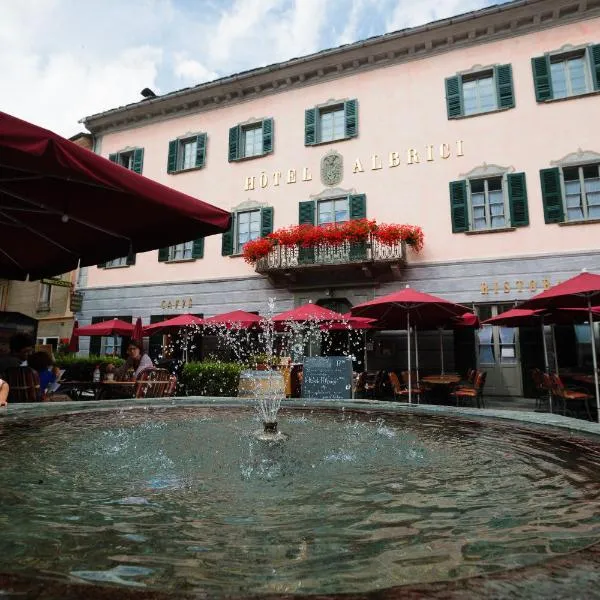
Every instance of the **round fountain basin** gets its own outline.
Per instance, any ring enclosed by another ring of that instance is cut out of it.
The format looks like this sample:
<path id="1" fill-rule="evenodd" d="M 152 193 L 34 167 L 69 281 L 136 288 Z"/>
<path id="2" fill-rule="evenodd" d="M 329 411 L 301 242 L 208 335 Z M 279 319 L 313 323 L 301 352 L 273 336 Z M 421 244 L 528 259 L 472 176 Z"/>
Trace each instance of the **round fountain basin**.
<path id="1" fill-rule="evenodd" d="M 285 382 L 283 374 L 279 371 L 267 370 L 245 370 L 240 373 L 240 377 L 238 387 L 238 397 L 245 398 L 285 398 Z"/>
<path id="2" fill-rule="evenodd" d="M 301 408 L 280 410 L 277 426 L 290 437 L 283 444 L 263 444 L 252 435 L 261 425 L 251 408 L 196 406 L 120 408 L 0 423 L 0 502 L 2 506 L 0 548 L 4 569 L 20 576 L 48 576 L 60 580 L 120 586 L 132 592 L 140 588 L 179 596 L 200 591 L 211 596 L 289 594 L 346 594 L 481 576 L 491 582 L 495 574 L 520 567 L 538 566 L 600 541 L 600 446 L 593 441 L 511 423 L 398 412 Z M 530 597 L 554 597 L 546 589 L 532 586 Z M 596 591 L 600 576 L 590 572 L 585 581 Z M 481 587 L 483 597 L 499 597 L 485 591 L 485 582 Z"/>

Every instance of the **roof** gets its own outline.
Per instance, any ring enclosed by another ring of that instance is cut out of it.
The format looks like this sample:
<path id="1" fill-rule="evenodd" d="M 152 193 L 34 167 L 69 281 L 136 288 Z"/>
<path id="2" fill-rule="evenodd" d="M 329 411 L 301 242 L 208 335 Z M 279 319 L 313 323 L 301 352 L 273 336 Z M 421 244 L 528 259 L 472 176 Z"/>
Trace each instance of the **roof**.
<path id="1" fill-rule="evenodd" d="M 254 97 L 258 94 L 272 92 L 310 83 L 316 77 L 334 77 L 348 74 L 357 69 L 372 68 L 418 58 L 430 53 L 447 51 L 470 44 L 488 42 L 494 39 L 564 23 L 565 21 L 600 16 L 600 9 L 596 6 L 572 9 L 562 0 L 514 0 L 501 4 L 497 4 L 419 26 L 407 28 L 265 66 L 251 69 L 194 86 L 180 89 L 151 99 L 145 98 L 137 102 L 85 117 L 81 122 L 94 132 L 124 128 L 137 122 L 175 113 L 213 108 L 217 105 Z M 482 27 L 483 23 L 503 20 L 502 26 Z M 450 29 L 457 30 L 451 35 Z M 542 11 L 547 15 L 542 19 Z"/>

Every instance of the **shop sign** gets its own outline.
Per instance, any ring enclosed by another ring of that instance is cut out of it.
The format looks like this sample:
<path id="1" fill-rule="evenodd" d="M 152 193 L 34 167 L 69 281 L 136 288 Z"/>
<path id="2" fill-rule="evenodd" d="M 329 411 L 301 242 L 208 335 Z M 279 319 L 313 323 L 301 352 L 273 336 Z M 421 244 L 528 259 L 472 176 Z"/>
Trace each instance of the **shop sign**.
<path id="1" fill-rule="evenodd" d="M 192 309 L 192 298 L 190 297 L 188 298 L 166 299 L 162 300 L 160 304 L 160 308 L 164 310 L 172 310 L 187 309 L 185 308 Z"/>
<path id="2" fill-rule="evenodd" d="M 71 287 L 72 285 L 73 284 L 69 281 L 56 278 L 43 278 L 40 283 L 53 286 L 66 287 Z"/>
<path id="3" fill-rule="evenodd" d="M 72 292 L 70 296 L 70 308 L 71 312 L 80 312 L 82 307 L 83 298 L 83 294 L 80 292 Z"/>
<path id="4" fill-rule="evenodd" d="M 538 280 L 534 279 L 528 280 L 515 280 L 511 281 L 507 280 L 501 281 L 482 282 L 480 285 L 480 291 L 481 295 L 498 294 L 504 293 L 507 294 L 515 291 L 519 293 L 526 292 L 534 293 L 548 289 L 553 285 L 548 277 Z M 554 285 L 560 283 L 558 280 Z"/>

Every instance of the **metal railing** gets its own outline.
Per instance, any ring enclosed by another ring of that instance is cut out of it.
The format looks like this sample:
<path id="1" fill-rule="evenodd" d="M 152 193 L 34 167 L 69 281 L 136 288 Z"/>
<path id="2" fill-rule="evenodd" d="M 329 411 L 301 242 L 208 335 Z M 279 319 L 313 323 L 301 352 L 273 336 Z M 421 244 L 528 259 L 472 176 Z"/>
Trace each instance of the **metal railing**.
<path id="1" fill-rule="evenodd" d="M 307 248 L 299 246 L 288 247 L 280 246 L 275 246 L 267 256 L 256 262 L 256 271 L 262 273 L 276 270 L 323 266 L 363 263 L 399 263 L 405 260 L 406 250 L 405 243 L 385 244 L 371 236 L 366 242 L 350 242 L 346 241 L 339 244 L 322 243 Z"/>

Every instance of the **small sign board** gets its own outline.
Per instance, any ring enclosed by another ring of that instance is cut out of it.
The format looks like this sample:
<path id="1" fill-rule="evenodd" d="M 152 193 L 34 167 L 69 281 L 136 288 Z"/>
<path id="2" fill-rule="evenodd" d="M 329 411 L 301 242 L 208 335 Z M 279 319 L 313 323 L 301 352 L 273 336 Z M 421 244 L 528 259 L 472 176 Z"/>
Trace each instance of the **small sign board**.
<path id="1" fill-rule="evenodd" d="M 302 387 L 302 398 L 337 399 L 352 399 L 352 361 L 350 357 L 342 356 L 332 356 L 330 357 L 308 357 L 304 359 Z"/>
<path id="2" fill-rule="evenodd" d="M 71 281 L 64 280 L 57 278 L 44 278 L 40 280 L 42 284 L 51 285 L 49 286 L 71 287 L 72 285 Z"/>

